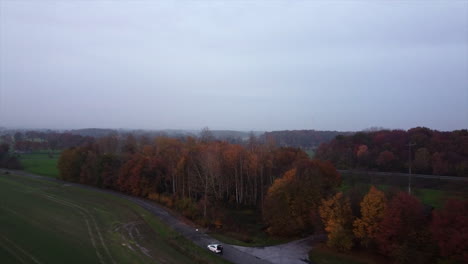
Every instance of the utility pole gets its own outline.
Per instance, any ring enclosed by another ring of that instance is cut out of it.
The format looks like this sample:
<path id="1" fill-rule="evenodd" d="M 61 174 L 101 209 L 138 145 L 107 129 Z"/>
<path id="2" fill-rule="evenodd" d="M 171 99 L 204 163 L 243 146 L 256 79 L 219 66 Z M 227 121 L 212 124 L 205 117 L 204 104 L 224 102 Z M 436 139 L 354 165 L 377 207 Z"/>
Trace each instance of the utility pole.
<path id="1" fill-rule="evenodd" d="M 408 146 L 409 163 L 409 176 L 408 189 L 408 193 L 411 194 L 411 182 L 412 178 L 411 161 L 411 147 L 417 145 L 414 143 L 409 142 L 407 146 Z"/>

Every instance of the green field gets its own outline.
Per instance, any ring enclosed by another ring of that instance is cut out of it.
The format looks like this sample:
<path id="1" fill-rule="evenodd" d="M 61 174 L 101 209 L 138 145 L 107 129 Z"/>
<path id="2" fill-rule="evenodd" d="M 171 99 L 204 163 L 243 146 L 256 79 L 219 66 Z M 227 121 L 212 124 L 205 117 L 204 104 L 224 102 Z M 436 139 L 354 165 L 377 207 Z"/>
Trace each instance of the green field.
<path id="1" fill-rule="evenodd" d="M 158 219 L 145 210 L 126 200 L 107 194 L 58 183 L 18 176 L 1 174 L 0 179 L 0 263 L 159 263 L 228 263 L 220 258 L 196 246 L 166 226 Z"/>
<path id="2" fill-rule="evenodd" d="M 445 190 L 441 190 L 426 188 L 412 188 L 412 194 L 418 198 L 423 204 L 431 206 L 435 208 L 442 208 L 446 200 L 450 198 L 467 199 L 467 194 L 454 191 Z M 407 188 L 401 187 L 382 184 L 379 184 L 375 186 L 384 192 L 389 191 L 393 191 L 398 190 L 408 192 Z M 367 193 L 371 185 L 364 183 L 360 183 L 354 186 L 356 187 L 363 197 Z M 353 187 L 349 184 L 343 183 L 339 190 L 345 192 L 350 192 Z"/>
<path id="3" fill-rule="evenodd" d="M 57 178 L 59 174 L 57 166 L 58 159 L 60 155 L 60 152 L 53 152 L 50 154 L 46 151 L 42 152 L 38 152 L 26 153 L 20 154 L 20 161 L 22 166 L 25 171 L 39 175 Z"/>

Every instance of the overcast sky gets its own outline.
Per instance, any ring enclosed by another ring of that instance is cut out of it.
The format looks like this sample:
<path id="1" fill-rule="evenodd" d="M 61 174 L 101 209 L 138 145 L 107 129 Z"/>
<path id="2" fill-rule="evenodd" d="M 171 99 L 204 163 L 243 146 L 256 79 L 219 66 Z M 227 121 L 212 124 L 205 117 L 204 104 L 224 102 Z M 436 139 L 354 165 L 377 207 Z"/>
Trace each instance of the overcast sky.
<path id="1" fill-rule="evenodd" d="M 24 1 L 0 0 L 0 126 L 30 128 L 88 128 L 199 129 L 206 126 L 213 129 L 257 130 L 307 129 L 330 130 L 359 130 L 373 126 L 408 129 L 419 125 L 441 130 L 468 128 L 468 1 L 202 1 Z"/>

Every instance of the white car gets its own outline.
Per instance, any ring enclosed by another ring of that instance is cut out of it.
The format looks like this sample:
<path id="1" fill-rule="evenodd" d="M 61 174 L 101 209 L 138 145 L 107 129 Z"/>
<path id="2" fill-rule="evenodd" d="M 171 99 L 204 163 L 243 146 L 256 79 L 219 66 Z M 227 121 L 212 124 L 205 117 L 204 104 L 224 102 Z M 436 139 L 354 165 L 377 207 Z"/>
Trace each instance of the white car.
<path id="1" fill-rule="evenodd" d="M 217 254 L 222 254 L 223 252 L 223 246 L 220 244 L 209 244 L 207 247 L 209 250 Z"/>

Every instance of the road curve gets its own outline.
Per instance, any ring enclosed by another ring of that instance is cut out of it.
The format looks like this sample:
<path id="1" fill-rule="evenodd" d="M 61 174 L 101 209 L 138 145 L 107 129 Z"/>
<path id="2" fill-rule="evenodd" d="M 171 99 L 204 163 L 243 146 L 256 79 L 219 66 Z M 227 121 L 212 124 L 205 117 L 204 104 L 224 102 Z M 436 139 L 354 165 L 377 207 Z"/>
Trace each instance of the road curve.
<path id="1" fill-rule="evenodd" d="M 319 241 L 324 241 L 327 237 L 324 235 L 320 235 L 316 236 L 312 236 L 302 239 L 279 245 L 266 247 L 249 247 L 233 246 L 242 251 L 258 257 L 276 264 L 298 264 L 311 263 L 308 258 L 308 254 L 311 249 L 313 245 Z"/>
<path id="2" fill-rule="evenodd" d="M 261 248 L 252 248 L 229 245 L 223 243 L 224 247 L 224 252 L 221 257 L 235 264 L 273 264 L 296 263 L 306 263 L 308 258 L 307 253 L 313 239 L 308 238 L 301 240 L 291 242 L 283 245 Z M 50 181 L 93 190 L 114 195 L 130 201 L 140 206 L 159 218 L 166 224 L 197 245 L 206 250 L 206 246 L 211 243 L 221 243 L 200 230 L 190 226 L 182 222 L 161 206 L 151 201 L 141 198 L 131 196 L 114 191 L 85 185 L 81 184 L 68 182 L 53 178 L 41 176 L 17 170 L 0 170 L 2 174 L 7 171 L 13 174 L 33 178 Z"/>

